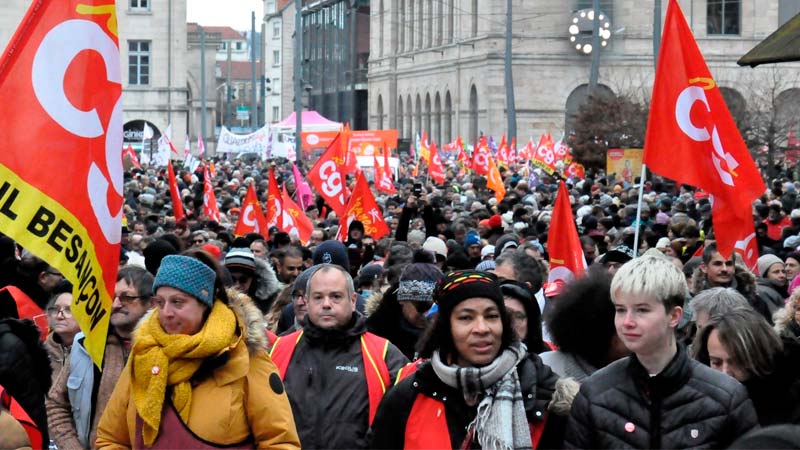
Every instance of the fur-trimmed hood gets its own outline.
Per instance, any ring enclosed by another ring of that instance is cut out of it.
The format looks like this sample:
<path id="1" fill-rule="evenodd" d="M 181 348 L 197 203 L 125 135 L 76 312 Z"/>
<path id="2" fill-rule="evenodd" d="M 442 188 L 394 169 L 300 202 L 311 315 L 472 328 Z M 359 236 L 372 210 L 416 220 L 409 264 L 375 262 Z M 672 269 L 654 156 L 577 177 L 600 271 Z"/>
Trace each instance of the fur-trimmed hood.
<path id="1" fill-rule="evenodd" d="M 374 291 L 369 295 L 365 301 L 364 312 L 365 316 L 369 317 L 376 311 L 381 304 L 384 294 L 384 289 Z"/>
<path id="2" fill-rule="evenodd" d="M 278 294 L 285 286 L 279 281 L 271 265 L 266 261 L 260 258 L 255 258 L 257 285 L 255 293 L 256 301 L 260 303 L 266 303 L 267 300 Z"/>
<path id="3" fill-rule="evenodd" d="M 733 281 L 731 287 L 735 289 L 745 297 L 752 304 L 756 297 L 756 279 L 755 275 L 742 265 L 735 264 Z M 696 294 L 704 290 L 712 287 L 705 273 L 698 266 L 694 271 L 691 280 L 691 289 L 692 293 Z"/>

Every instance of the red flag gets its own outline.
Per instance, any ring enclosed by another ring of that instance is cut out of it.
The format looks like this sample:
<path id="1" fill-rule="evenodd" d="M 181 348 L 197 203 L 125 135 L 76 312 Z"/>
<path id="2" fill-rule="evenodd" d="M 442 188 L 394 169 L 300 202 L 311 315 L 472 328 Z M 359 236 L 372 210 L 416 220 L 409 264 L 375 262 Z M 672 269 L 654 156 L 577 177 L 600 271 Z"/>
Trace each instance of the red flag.
<path id="1" fill-rule="evenodd" d="M 526 164 L 532 159 L 535 154 L 535 149 L 534 144 L 531 137 L 528 142 L 524 148 L 519 151 L 518 157 L 518 161 Z"/>
<path id="2" fill-rule="evenodd" d="M 745 238 L 736 242 L 733 250 L 742 257 L 745 266 L 755 274 L 758 274 L 758 268 L 757 261 L 759 257 L 758 246 L 756 239 L 754 227 L 751 220 L 749 227 L 747 226 L 747 222 L 738 225 L 742 230 L 742 234 L 746 236 Z M 717 226 L 715 222 L 714 226 Z"/>
<path id="3" fill-rule="evenodd" d="M 358 170 L 357 157 L 356 153 L 350 146 L 350 142 L 352 134 L 349 123 L 346 123 L 343 130 L 341 131 L 339 135 L 340 155 L 343 162 L 342 173 L 345 175 L 354 173 Z"/>
<path id="4" fill-rule="evenodd" d="M 209 220 L 214 221 L 219 223 L 220 219 L 218 206 L 216 200 L 209 170 L 207 164 L 204 168 L 204 188 L 203 193 L 204 197 L 203 208 L 203 213 L 207 218 Z"/>
<path id="5" fill-rule="evenodd" d="M 130 159 L 132 165 L 136 168 L 141 168 L 141 164 L 135 151 L 130 143 L 127 148 L 123 150 L 122 157 L 123 155 L 123 161 L 126 156 Z"/>
<path id="6" fill-rule="evenodd" d="M 282 230 L 283 230 L 282 216 L 283 212 L 281 193 L 274 175 L 273 169 L 270 167 L 269 172 L 267 206 L 266 216 L 267 226 L 271 228 L 271 227 L 275 226 Z"/>
<path id="7" fill-rule="evenodd" d="M 345 178 L 339 169 L 344 163 L 339 152 L 340 148 L 338 142 L 341 137 L 341 133 L 326 150 L 307 174 L 308 180 L 339 217 L 343 214 L 346 206 L 344 183 Z"/>
<path id="8" fill-rule="evenodd" d="M 569 147 L 563 142 L 563 139 L 561 139 L 553 145 L 553 151 L 556 161 L 563 161 L 567 159 L 570 155 L 569 151 Z"/>
<path id="9" fill-rule="evenodd" d="M 545 171 L 548 175 L 552 175 L 556 169 L 555 164 L 556 160 L 554 150 L 554 144 L 549 134 L 543 134 L 540 138 L 539 143 L 536 148 L 533 157 L 533 164 Z"/>
<path id="10" fill-rule="evenodd" d="M 123 212 L 123 167 L 121 153 L 123 141 L 122 79 L 114 2 L 94 0 L 39 0 L 25 3 L 32 5 L 0 58 L 0 94 L 5 106 L 0 118 L 0 146 L 0 231 L 60 271 L 74 285 L 71 312 L 86 336 L 85 347 L 96 365 L 102 363 L 119 260 Z"/>
<path id="11" fill-rule="evenodd" d="M 554 205 L 547 239 L 550 261 L 550 270 L 548 278 L 548 283 L 554 283 L 558 280 L 568 284 L 576 278 L 582 276 L 587 266 L 575 224 L 569 199 L 569 195 L 564 182 L 560 181 L 556 200 Z"/>
<path id="12" fill-rule="evenodd" d="M 578 163 L 567 158 L 565 161 L 567 165 L 564 171 L 566 177 L 585 179 L 585 170 L 584 166 Z"/>
<path id="13" fill-rule="evenodd" d="M 283 219 L 283 226 L 282 230 L 286 232 L 290 235 L 296 235 L 303 245 L 307 244 L 314 227 L 312 222 L 304 212 L 290 197 L 284 184 L 282 191 Z"/>
<path id="14" fill-rule="evenodd" d="M 392 172 L 389 160 L 390 154 L 390 149 L 386 143 L 387 142 L 383 142 L 383 150 L 384 162 L 383 169 L 385 177 L 391 183 L 393 179 Z M 392 190 L 394 187 L 392 184 Z"/>
<path id="15" fill-rule="evenodd" d="M 389 229 L 369 187 L 366 179 L 362 173 L 358 177 L 354 188 L 346 209 L 340 220 L 340 227 L 337 235 L 340 240 L 345 241 L 348 234 L 348 226 L 352 221 L 357 220 L 361 222 L 364 226 L 364 234 L 371 236 L 377 241 L 384 236 L 389 233 Z"/>
<path id="16" fill-rule="evenodd" d="M 487 187 L 495 192 L 495 197 L 498 202 L 502 201 L 506 193 L 506 190 L 498 168 L 492 159 L 490 157 L 489 162 L 490 167 L 488 171 L 487 180 Z"/>
<path id="17" fill-rule="evenodd" d="M 443 165 L 435 143 L 431 142 L 429 150 L 430 158 L 430 163 L 428 169 L 429 174 L 436 184 L 443 184 L 446 178 Z"/>
<path id="18" fill-rule="evenodd" d="M 478 144 L 473 153 L 471 167 L 474 172 L 479 175 L 484 175 L 488 174 L 489 168 L 489 161 L 492 157 L 485 136 L 481 136 Z"/>
<path id="19" fill-rule="evenodd" d="M 390 177 L 391 177 L 390 172 L 388 172 L 383 168 L 379 166 L 377 157 L 373 154 L 374 164 L 374 180 L 376 189 L 382 192 L 389 194 L 394 194 L 397 192 L 395 187 Z"/>
<path id="20" fill-rule="evenodd" d="M 425 161 L 427 165 L 431 165 L 431 153 L 430 146 L 426 132 L 427 131 L 423 131 L 420 143 L 419 152 L 421 160 Z"/>
<path id="21" fill-rule="evenodd" d="M 178 187 L 176 178 L 172 164 L 170 159 L 167 166 L 169 182 L 170 194 L 172 202 L 173 212 L 176 221 L 181 220 L 184 216 L 184 211 L 182 201 Z"/>
<path id="22" fill-rule="evenodd" d="M 511 159 L 510 151 L 506 141 L 506 137 L 503 133 L 501 140 L 500 146 L 498 147 L 497 156 L 497 163 L 505 167 L 509 167 Z"/>
<path id="23" fill-rule="evenodd" d="M 234 236 L 243 236 L 249 233 L 258 233 L 268 239 L 268 227 L 261 207 L 259 203 L 255 189 L 252 183 L 250 183 L 243 201 L 240 215 L 234 230 Z"/>
<path id="24" fill-rule="evenodd" d="M 719 251 L 725 257 L 730 255 L 737 241 L 746 239 L 749 227 L 742 224 L 751 221 L 751 205 L 766 189 L 760 174 L 747 149 L 726 106 L 720 91 L 708 69 L 677 2 L 669 0 L 657 68 L 645 141 L 644 161 L 653 171 L 677 181 L 703 189 L 714 196 L 715 206 L 712 212 Z M 734 226 L 722 227 L 722 221 Z"/>
<path id="25" fill-rule="evenodd" d="M 516 137 L 512 137 L 509 152 L 509 161 L 514 165 L 517 161 L 517 156 Z"/>

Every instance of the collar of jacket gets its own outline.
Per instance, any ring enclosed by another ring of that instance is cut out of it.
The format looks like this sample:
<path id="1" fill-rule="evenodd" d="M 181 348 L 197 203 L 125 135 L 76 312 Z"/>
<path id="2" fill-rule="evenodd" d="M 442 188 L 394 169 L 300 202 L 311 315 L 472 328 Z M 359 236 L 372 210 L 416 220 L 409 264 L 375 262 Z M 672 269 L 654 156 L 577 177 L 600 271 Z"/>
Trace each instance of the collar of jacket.
<path id="1" fill-rule="evenodd" d="M 336 347 L 346 345 L 357 339 L 367 331 L 365 318 L 359 312 L 354 312 L 349 323 L 346 327 L 339 329 L 323 329 L 312 323 L 307 313 L 303 326 L 304 331 L 303 338 L 308 340 L 310 345 L 329 347 Z"/>
<path id="2" fill-rule="evenodd" d="M 651 400 L 657 398 L 664 398 L 677 391 L 688 381 L 691 375 L 690 361 L 687 355 L 685 347 L 679 343 L 676 354 L 663 370 L 655 376 L 651 377 L 647 370 L 633 353 L 629 358 L 628 371 L 632 377 L 635 385 L 645 396 Z"/>

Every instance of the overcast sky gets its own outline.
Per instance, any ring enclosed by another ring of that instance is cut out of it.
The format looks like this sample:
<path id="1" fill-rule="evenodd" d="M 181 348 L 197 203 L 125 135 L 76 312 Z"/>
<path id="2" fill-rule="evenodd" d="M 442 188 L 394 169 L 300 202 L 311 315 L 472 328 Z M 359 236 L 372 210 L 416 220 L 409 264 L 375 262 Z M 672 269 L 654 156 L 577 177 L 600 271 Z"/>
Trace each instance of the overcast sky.
<path id="1" fill-rule="evenodd" d="M 187 0 L 187 22 L 195 22 L 207 26 L 222 26 L 226 25 L 241 31 L 251 29 L 251 12 L 256 11 L 257 30 L 260 31 L 260 23 L 263 13 L 263 0 Z"/>

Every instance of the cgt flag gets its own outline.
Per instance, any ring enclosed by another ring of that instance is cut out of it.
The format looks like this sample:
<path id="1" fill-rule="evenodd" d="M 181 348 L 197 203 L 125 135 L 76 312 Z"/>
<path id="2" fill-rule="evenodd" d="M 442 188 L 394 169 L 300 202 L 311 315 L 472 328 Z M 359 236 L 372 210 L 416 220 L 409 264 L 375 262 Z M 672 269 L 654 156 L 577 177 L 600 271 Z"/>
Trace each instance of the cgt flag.
<path id="1" fill-rule="evenodd" d="M 220 215 L 215 195 L 212 184 L 208 164 L 204 168 L 203 200 L 203 213 L 208 220 L 220 223 Z"/>
<path id="2" fill-rule="evenodd" d="M 550 227 L 548 233 L 548 246 L 550 269 L 548 280 L 551 284 L 560 282 L 566 284 L 583 275 L 587 266 L 573 217 L 567 189 L 564 181 L 560 181 L 557 196 L 553 209 Z"/>
<path id="3" fill-rule="evenodd" d="M 506 189 L 498 168 L 493 160 L 490 157 L 489 162 L 490 167 L 487 176 L 487 188 L 488 188 L 495 192 L 495 198 L 498 203 L 502 201 L 506 193 Z"/>
<path id="4" fill-rule="evenodd" d="M 349 231 L 348 228 L 350 223 L 355 220 L 360 221 L 364 227 L 364 234 L 371 236 L 377 241 L 389 233 L 389 229 L 370 189 L 367 181 L 363 173 L 359 173 L 357 180 L 345 212 L 341 217 L 339 230 L 337 234 L 337 238 L 342 241 L 346 240 Z"/>
<path id="5" fill-rule="evenodd" d="M 252 183 L 250 183 L 243 201 L 240 215 L 234 231 L 234 236 L 243 236 L 249 233 L 258 233 L 267 239 L 268 237 L 268 229 L 265 217 L 258 200 L 256 192 Z"/>
<path id="6" fill-rule="evenodd" d="M 340 218 L 344 212 L 347 202 L 345 198 L 345 185 L 344 187 L 345 176 L 340 169 L 345 163 L 340 152 L 340 146 L 341 132 L 328 147 L 310 170 L 307 175 L 308 180 L 331 208 Z"/>
<path id="7" fill-rule="evenodd" d="M 311 233 L 314 227 L 312 222 L 299 206 L 292 200 L 287 191 L 285 185 L 282 186 L 282 198 L 283 212 L 282 216 L 283 222 L 283 226 L 282 231 L 286 232 L 291 236 L 296 236 L 304 246 L 309 242 Z"/>
<path id="8" fill-rule="evenodd" d="M 715 232 L 720 252 L 725 257 L 730 256 L 736 242 L 747 238 L 752 230 L 751 203 L 767 189 L 726 106 L 720 91 L 702 56 L 677 2 L 670 0 L 667 10 L 644 146 L 644 162 L 655 172 L 671 179 L 703 189 L 713 195 L 714 205 L 712 212 Z"/>
<path id="9" fill-rule="evenodd" d="M 429 147 L 430 163 L 428 166 L 428 173 L 435 183 L 440 184 L 444 184 L 446 177 L 443 165 L 437 148 L 435 144 L 432 141 Z"/>
<path id="10" fill-rule="evenodd" d="M 271 167 L 269 170 L 266 221 L 268 227 L 277 227 L 282 230 L 284 227 L 282 213 L 283 215 L 283 210 L 281 193 L 274 175 L 274 171 Z"/>
<path id="11" fill-rule="evenodd" d="M 176 221 L 181 220 L 184 216 L 183 204 L 178 187 L 176 178 L 171 161 L 168 161 L 167 169 L 168 169 L 169 186 L 171 199 L 172 201 L 173 213 Z"/>
<path id="12" fill-rule="evenodd" d="M 8 106 L 0 118 L 0 146 L 4 149 L 0 154 L 0 232 L 4 233 L 60 271 L 74 285 L 71 311 L 86 337 L 85 347 L 95 364 L 102 363 L 120 252 L 123 197 L 122 131 L 123 115 L 121 93 L 122 78 L 115 4 L 113 0 L 39 0 L 33 2 L 0 59 L 0 96 Z M 8 112 L 12 99 L 14 104 L 14 113 Z"/>

